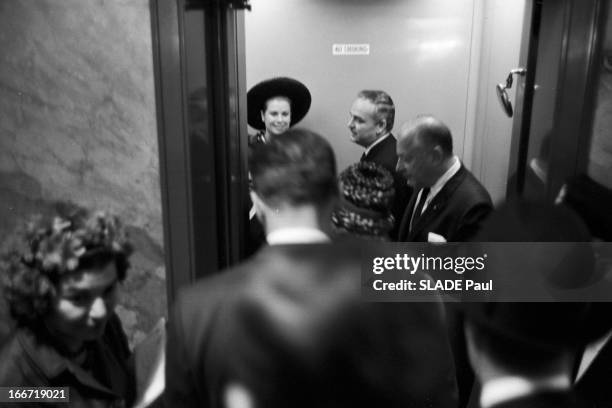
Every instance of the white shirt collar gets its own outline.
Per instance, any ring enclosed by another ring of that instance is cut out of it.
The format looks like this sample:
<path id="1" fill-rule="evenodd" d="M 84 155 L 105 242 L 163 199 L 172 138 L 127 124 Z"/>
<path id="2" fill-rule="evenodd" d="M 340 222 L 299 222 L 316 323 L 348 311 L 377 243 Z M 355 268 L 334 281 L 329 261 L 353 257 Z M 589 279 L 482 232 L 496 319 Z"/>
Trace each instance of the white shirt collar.
<path id="1" fill-rule="evenodd" d="M 546 183 L 547 179 L 547 173 L 545 169 L 542 165 L 542 160 L 537 158 L 533 158 L 529 163 L 530 168 L 532 169 L 534 173 L 538 178 L 540 180 L 545 183 Z"/>
<path id="2" fill-rule="evenodd" d="M 436 182 L 430 189 L 429 193 L 423 206 L 422 212 L 424 212 L 428 205 L 433 199 L 441 190 L 448 181 L 460 170 L 461 164 L 460 159 L 456 156 L 452 156 L 453 164 L 449 168 Z"/>
<path id="3" fill-rule="evenodd" d="M 269 245 L 294 244 L 299 244 L 318 243 L 329 242 L 330 238 L 325 233 L 318 229 L 309 227 L 290 227 L 278 229 L 267 234 L 266 239 Z"/>
<path id="4" fill-rule="evenodd" d="M 586 346 L 581 359 L 578 372 L 576 376 L 575 382 L 579 381 L 601 350 L 609 340 L 612 336 L 612 330 L 611 330 L 600 338 L 594 342 L 590 343 Z"/>
<path id="5" fill-rule="evenodd" d="M 389 137 L 391 133 L 389 132 L 384 135 L 380 137 L 368 146 L 365 151 L 364 154 L 367 156 L 374 146 L 380 143 L 388 137 Z"/>
<path id="6" fill-rule="evenodd" d="M 556 375 L 535 379 L 531 379 L 515 376 L 508 376 L 495 379 L 486 382 L 482 387 L 480 398 L 480 406 L 483 408 L 489 408 L 493 406 L 506 401 L 523 397 L 534 393 L 537 391 L 547 391 L 556 390 L 560 391 L 569 390 L 571 386 L 570 377 L 561 373 Z"/>

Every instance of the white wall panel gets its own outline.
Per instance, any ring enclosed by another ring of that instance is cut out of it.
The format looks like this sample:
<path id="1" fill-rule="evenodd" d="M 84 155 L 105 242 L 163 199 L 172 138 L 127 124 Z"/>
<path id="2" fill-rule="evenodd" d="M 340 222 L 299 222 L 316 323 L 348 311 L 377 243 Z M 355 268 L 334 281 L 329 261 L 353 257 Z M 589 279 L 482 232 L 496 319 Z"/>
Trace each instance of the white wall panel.
<path id="1" fill-rule="evenodd" d="M 360 158 L 362 149 L 350 142 L 347 126 L 349 107 L 360 89 L 381 89 L 387 91 L 396 103 L 395 131 L 405 121 L 421 113 L 432 113 L 447 123 L 453 132 L 456 153 L 463 156 L 470 70 L 477 67 L 471 66 L 472 39 L 474 23 L 475 0 L 379 0 L 375 1 L 355 0 L 252 0 L 252 12 L 246 14 L 246 41 L 247 87 L 272 76 L 291 76 L 303 81 L 310 88 L 313 98 L 312 110 L 301 124 L 321 133 L 329 138 L 337 154 L 340 170 Z M 332 56 L 332 45 L 336 43 L 366 43 L 370 45 L 370 54 L 358 56 Z"/>

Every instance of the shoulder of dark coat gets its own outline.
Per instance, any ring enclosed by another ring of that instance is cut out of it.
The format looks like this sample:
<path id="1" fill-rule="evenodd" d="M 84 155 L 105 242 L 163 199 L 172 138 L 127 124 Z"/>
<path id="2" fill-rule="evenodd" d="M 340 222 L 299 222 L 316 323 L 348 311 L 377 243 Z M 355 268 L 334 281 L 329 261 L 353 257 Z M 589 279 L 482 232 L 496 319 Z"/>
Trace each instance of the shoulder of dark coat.
<path id="1" fill-rule="evenodd" d="M 456 193 L 468 202 L 476 204 L 487 204 L 492 206 L 492 201 L 489 193 L 479 180 L 467 169 L 462 165 L 461 172 L 464 173 L 464 177 Z M 459 176 L 458 172 L 457 176 Z"/>
<path id="2" fill-rule="evenodd" d="M 22 331 L 27 329 L 19 328 L 13 332 L 0 351 L 0 386 L 24 386 L 28 385 L 33 386 L 35 385 L 40 386 L 44 378 L 43 374 L 37 375 L 36 368 L 29 363 L 30 360 L 19 339 L 20 336 L 23 335 Z"/>

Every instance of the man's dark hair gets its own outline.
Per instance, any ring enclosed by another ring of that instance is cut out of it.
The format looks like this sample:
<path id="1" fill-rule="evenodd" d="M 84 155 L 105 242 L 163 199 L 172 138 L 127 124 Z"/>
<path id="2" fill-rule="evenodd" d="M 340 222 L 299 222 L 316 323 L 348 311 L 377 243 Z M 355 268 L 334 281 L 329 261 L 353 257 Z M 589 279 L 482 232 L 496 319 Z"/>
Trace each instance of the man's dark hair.
<path id="1" fill-rule="evenodd" d="M 392 99 L 387 93 L 381 90 L 363 90 L 358 93 L 358 98 L 362 98 L 368 100 L 375 105 L 376 109 L 375 111 L 377 122 L 384 119 L 386 122 L 386 130 L 390 132 L 393 128 L 395 116 L 395 107 Z"/>
<path id="2" fill-rule="evenodd" d="M 255 146 L 249 153 L 249 168 L 251 173 L 253 189 L 261 199 L 269 205 L 277 205 L 281 202 L 296 206 L 308 204 L 322 205 L 328 202 L 337 195 L 336 163 L 334 153 L 329 143 L 321 136 L 311 131 L 304 129 L 291 129 L 279 137 L 276 137 L 268 143 Z"/>
<path id="3" fill-rule="evenodd" d="M 493 361 L 512 374 L 535 376 L 549 374 L 557 359 L 563 356 L 567 349 L 541 346 L 527 342 L 517 340 L 498 333 L 478 324 L 473 324 L 472 327 L 474 339 L 478 348 L 483 352 Z"/>
<path id="4" fill-rule="evenodd" d="M 430 115 L 423 115 L 417 117 L 413 122 L 413 127 L 411 132 L 416 134 L 418 140 L 425 145 L 431 148 L 439 146 L 446 157 L 453 155 L 453 144 L 451 132 L 447 125 L 438 119 Z"/>

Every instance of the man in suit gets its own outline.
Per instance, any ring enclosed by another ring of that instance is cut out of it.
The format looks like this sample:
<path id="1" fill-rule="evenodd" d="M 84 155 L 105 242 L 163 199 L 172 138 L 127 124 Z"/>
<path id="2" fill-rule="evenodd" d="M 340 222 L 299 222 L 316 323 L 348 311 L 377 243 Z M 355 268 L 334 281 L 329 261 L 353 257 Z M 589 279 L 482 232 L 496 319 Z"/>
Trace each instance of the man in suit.
<path id="1" fill-rule="evenodd" d="M 357 96 L 350 109 L 350 120 L 347 125 L 351 133 L 351 141 L 365 148 L 360 160 L 375 163 L 386 169 L 392 174 L 394 179 L 395 197 L 391 207 L 391 212 L 395 219 L 395 224 L 390 233 L 391 239 L 396 240 L 401 218 L 413 190 L 408 186 L 404 177 L 396 171 L 397 158 L 396 149 L 397 141 L 391 132 L 394 124 L 395 112 L 394 104 L 391 98 L 386 92 L 379 90 L 362 90 Z"/>
<path id="2" fill-rule="evenodd" d="M 583 388 L 581 396 L 572 389 L 573 373 L 580 362 L 580 350 L 611 331 L 612 327 L 612 315 L 606 303 L 577 302 L 518 302 L 464 303 L 466 335 L 469 358 L 481 387 L 474 399 L 481 408 L 609 406 L 597 394 Z M 590 235 L 587 228 L 574 212 L 565 207 L 529 201 L 513 201 L 500 206 L 488 219 L 475 240 L 497 244 L 483 244 L 487 254 L 487 269 L 491 277 L 511 276 L 524 281 L 544 281 L 551 290 L 542 290 L 542 300 L 548 300 L 551 293 L 568 294 L 571 290 L 593 285 L 597 278 L 593 248 L 589 243 Z M 515 242 L 531 242 L 515 249 Z M 512 242 L 512 246 L 503 246 L 498 242 Z M 503 287 L 497 287 L 498 293 L 502 296 Z M 551 242 L 561 242 L 552 248 Z M 604 386 L 609 390 L 609 381 Z M 535 242 L 548 243 L 543 246 Z"/>
<path id="3" fill-rule="evenodd" d="M 571 375 L 575 357 L 575 349 L 593 336 L 592 330 L 584 323 L 590 321 L 590 304 L 576 303 L 474 303 L 467 306 L 466 317 L 466 336 L 469 356 L 481 387 L 477 400 L 479 408 L 542 407 L 584 407 L 589 406 L 572 390 Z"/>
<path id="4" fill-rule="evenodd" d="M 425 407 L 456 408 L 452 361 L 439 305 L 434 303 L 366 303 L 361 299 L 360 260 L 353 254 L 367 252 L 367 247 L 345 243 L 318 247 L 307 252 L 295 245 L 284 251 L 284 258 L 290 257 L 291 269 L 287 270 L 270 261 L 252 274 L 251 284 L 243 290 L 240 298 L 225 307 L 221 319 L 227 322 L 218 335 L 226 339 L 216 353 L 227 358 L 217 367 L 222 377 L 221 393 L 227 408 L 277 408 L 348 407 L 361 408 L 384 407 L 392 408 Z"/>
<path id="5" fill-rule="evenodd" d="M 292 260 L 294 256 L 285 250 L 286 245 L 307 253 L 310 245 L 329 241 L 327 230 L 330 225 L 331 214 L 337 195 L 336 164 L 332 148 L 324 138 L 310 131 L 299 129 L 290 129 L 280 138 L 276 138 L 264 144 L 255 144 L 249 153 L 249 167 L 252 179 L 251 197 L 258 216 L 264 228 L 269 246 L 265 246 L 246 263 L 232 270 L 201 281 L 180 293 L 169 318 L 168 333 L 165 400 L 167 406 L 196 407 L 220 406 L 214 382 L 217 374 L 213 367 L 218 363 L 217 359 L 227 357 L 212 353 L 217 346 L 215 338 L 225 323 L 219 320 L 219 314 L 224 305 L 232 302 L 255 273 L 274 265 L 278 268 L 286 267 L 291 272 L 299 266 Z"/>
<path id="6" fill-rule="evenodd" d="M 398 160 L 397 171 L 403 175 L 414 189 L 410 202 L 405 209 L 399 230 L 398 241 L 411 242 L 430 242 L 463 241 L 472 238 L 477 232 L 482 222 L 493 209 L 489 194 L 453 153 L 452 135 L 447 126 L 439 120 L 431 116 L 422 116 L 401 126 L 397 147 Z M 446 303 L 446 307 L 448 332 L 453 351 L 459 388 L 460 407 L 464 407 L 468 402 L 473 382 L 473 374 L 468 362 L 463 331 L 463 319 L 461 311 L 456 308 L 453 303 Z"/>
<path id="7" fill-rule="evenodd" d="M 253 184 L 252 198 L 267 234 L 268 245 L 244 263 L 215 276 L 202 280 L 179 293 L 169 318 L 164 402 L 169 406 L 194 407 L 357 406 L 370 407 L 377 398 L 388 406 L 424 406 L 432 400 L 439 407 L 455 407 L 456 388 L 448 342 L 444 333 L 443 318 L 439 304 L 398 304 L 385 304 L 361 303 L 360 254 L 366 253 L 371 243 L 331 243 L 326 232 L 331 223 L 330 214 L 337 195 L 336 167 L 332 148 L 325 139 L 307 130 L 290 129 L 283 137 L 255 146 L 249 158 Z"/>
<path id="8" fill-rule="evenodd" d="M 416 242 L 453 242 L 469 240 L 478 232 L 482 222 L 492 210 L 491 198 L 486 190 L 474 176 L 463 166 L 458 157 L 454 155 L 451 132 L 444 123 L 432 116 L 421 116 L 403 125 L 400 131 L 397 147 L 398 162 L 397 169 L 415 189 L 413 196 L 405 210 L 399 231 L 399 241 Z"/>

